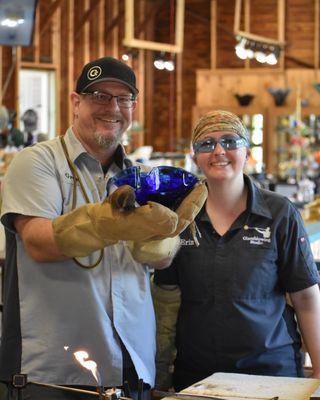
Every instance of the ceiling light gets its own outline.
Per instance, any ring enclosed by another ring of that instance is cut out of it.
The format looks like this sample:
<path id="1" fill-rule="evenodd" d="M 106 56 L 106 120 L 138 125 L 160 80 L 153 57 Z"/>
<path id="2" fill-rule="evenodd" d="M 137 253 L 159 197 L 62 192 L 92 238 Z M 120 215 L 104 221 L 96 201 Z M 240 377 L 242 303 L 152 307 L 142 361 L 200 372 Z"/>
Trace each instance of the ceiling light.
<path id="1" fill-rule="evenodd" d="M 274 53 L 269 54 L 266 58 L 266 62 L 270 65 L 276 65 L 278 61 Z"/>
<path id="2" fill-rule="evenodd" d="M 266 62 L 266 58 L 267 58 L 266 54 L 260 51 L 255 53 L 254 52 L 254 56 L 257 61 L 261 63 L 265 63 Z"/>
<path id="3" fill-rule="evenodd" d="M 154 64 L 155 68 L 159 70 L 166 70 L 170 72 L 174 71 L 175 67 L 174 60 L 172 59 L 172 55 L 168 60 L 168 58 L 164 52 L 161 52 L 160 54 L 155 57 Z"/>
<path id="4" fill-rule="evenodd" d="M 269 65 L 273 65 L 277 64 L 280 53 L 280 45 L 271 43 L 267 43 L 254 39 L 238 35 L 237 34 L 236 39 L 238 43 L 235 47 L 236 55 L 242 60 L 255 58 L 258 62 L 263 63 L 268 63 Z"/>
<path id="5" fill-rule="evenodd" d="M 173 61 L 169 60 L 171 61 L 165 61 L 164 64 L 164 68 L 167 70 L 171 72 L 172 71 L 174 71 L 175 67 Z"/>
<path id="6" fill-rule="evenodd" d="M 129 55 L 126 53 L 124 53 L 124 55 L 123 53 L 121 57 L 123 61 L 128 61 L 129 59 Z"/>
<path id="7" fill-rule="evenodd" d="M 156 69 L 160 70 L 164 70 L 165 69 L 164 60 L 160 59 L 156 59 L 154 62 L 154 67 L 155 65 Z"/>

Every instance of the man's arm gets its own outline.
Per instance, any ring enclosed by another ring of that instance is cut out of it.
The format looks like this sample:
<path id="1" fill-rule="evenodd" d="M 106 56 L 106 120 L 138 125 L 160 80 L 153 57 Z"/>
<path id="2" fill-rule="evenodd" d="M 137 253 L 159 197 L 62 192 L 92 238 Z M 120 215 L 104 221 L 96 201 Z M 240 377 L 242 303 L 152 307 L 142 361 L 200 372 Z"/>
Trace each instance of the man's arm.
<path id="1" fill-rule="evenodd" d="M 22 239 L 28 253 L 33 259 L 39 262 L 46 262 L 62 260 L 66 257 L 83 257 L 103 248 L 116 243 L 120 240 L 131 241 L 136 238 L 141 242 L 170 236 L 176 228 L 177 222 L 177 215 L 169 209 L 157 203 L 152 203 L 126 211 L 114 209 L 111 204 L 111 200 L 117 195 L 118 188 L 108 199 L 101 203 L 92 203 L 83 205 L 71 211 L 52 220 L 40 217 L 17 216 L 14 224 L 15 228 Z M 128 191 L 132 189 L 128 186 Z"/>
<path id="2" fill-rule="evenodd" d="M 294 293 L 290 293 L 290 297 L 297 316 L 298 322 L 304 342 L 311 359 L 313 370 L 312 378 L 320 378 L 320 296 L 319 287 L 317 284 L 305 289 Z"/>
<path id="3" fill-rule="evenodd" d="M 17 216 L 14 221 L 14 226 L 22 241 L 29 256 L 38 262 L 47 262 L 58 261 L 67 259 L 67 257 L 62 254 L 57 245 L 54 237 L 52 225 L 52 221 L 46 218 L 23 216 Z"/>

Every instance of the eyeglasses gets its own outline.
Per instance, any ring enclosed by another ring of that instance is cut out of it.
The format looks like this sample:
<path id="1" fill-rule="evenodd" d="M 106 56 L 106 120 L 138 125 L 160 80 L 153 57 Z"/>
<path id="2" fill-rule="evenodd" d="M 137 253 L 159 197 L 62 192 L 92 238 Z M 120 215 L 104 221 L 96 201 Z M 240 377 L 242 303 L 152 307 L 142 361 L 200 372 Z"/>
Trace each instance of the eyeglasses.
<path id="1" fill-rule="evenodd" d="M 220 146 L 221 145 L 224 150 L 235 150 L 242 147 L 248 146 L 248 142 L 245 138 L 233 136 L 224 136 L 219 139 L 210 138 L 200 141 L 194 143 L 193 148 L 195 154 L 200 153 L 208 153 L 213 152 L 219 142 Z"/>
<path id="2" fill-rule="evenodd" d="M 95 92 L 84 92 L 80 94 L 82 95 L 86 95 L 91 96 L 92 100 L 95 104 L 104 105 L 108 105 L 114 97 L 116 99 L 117 103 L 120 108 L 132 108 L 133 106 L 136 102 L 136 97 L 129 95 L 120 95 L 116 96 L 109 93 L 97 91 L 93 91 Z"/>

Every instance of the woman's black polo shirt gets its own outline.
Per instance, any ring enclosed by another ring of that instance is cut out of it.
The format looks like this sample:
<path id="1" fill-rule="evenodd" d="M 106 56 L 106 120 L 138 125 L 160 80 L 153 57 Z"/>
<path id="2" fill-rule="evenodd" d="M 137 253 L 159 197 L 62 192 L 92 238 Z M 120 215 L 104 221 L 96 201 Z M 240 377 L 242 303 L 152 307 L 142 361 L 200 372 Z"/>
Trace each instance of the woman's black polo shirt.
<path id="1" fill-rule="evenodd" d="M 249 190 L 247 210 L 238 217 L 229 230 L 222 237 L 215 231 L 203 207 L 196 220 L 201 235 L 199 248 L 195 245 L 188 228 L 181 236 L 181 248 L 169 269 L 157 270 L 155 274 L 155 284 L 178 284 L 181 290 L 181 304 L 178 317 L 176 343 L 178 353 L 175 364 L 175 388 L 178 390 L 218 371 L 280 376 L 303 376 L 300 353 L 300 336 L 297 330 L 293 310 L 286 302 L 285 293 L 298 291 L 319 283 L 319 275 L 313 259 L 307 235 L 300 214 L 289 200 L 275 193 L 258 188 L 246 175 L 245 182 Z"/>

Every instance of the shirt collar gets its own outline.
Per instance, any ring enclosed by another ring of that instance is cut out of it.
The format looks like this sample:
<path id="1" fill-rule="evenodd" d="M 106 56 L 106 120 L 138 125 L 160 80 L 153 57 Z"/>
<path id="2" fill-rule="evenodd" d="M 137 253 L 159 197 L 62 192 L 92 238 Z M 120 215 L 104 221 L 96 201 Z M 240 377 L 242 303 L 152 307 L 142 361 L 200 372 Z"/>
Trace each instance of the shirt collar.
<path id="1" fill-rule="evenodd" d="M 252 213 L 271 219 L 272 215 L 271 211 L 269 207 L 264 199 L 262 191 L 257 187 L 249 176 L 244 175 L 244 181 L 247 186 L 248 190 L 248 196 L 247 209 Z M 205 204 L 199 213 L 198 218 L 204 221 L 209 221 L 209 217 L 207 215 L 205 211 Z"/>
<path id="2" fill-rule="evenodd" d="M 78 139 L 75 135 L 73 131 L 72 127 L 69 127 L 66 132 L 64 138 L 67 146 L 70 159 L 73 163 L 83 154 L 89 154 L 90 157 L 92 157 L 86 150 Z M 131 165 L 131 163 L 127 157 L 123 147 L 120 143 L 115 152 L 113 162 L 121 169 L 125 168 Z"/>
<path id="3" fill-rule="evenodd" d="M 246 175 L 244 175 L 245 184 L 247 185 L 248 189 L 248 208 L 251 212 L 252 213 L 266 217 L 271 219 L 272 218 L 272 214 L 270 208 L 266 202 L 264 198 L 262 190 L 255 185 L 251 178 L 250 178 Z"/>

